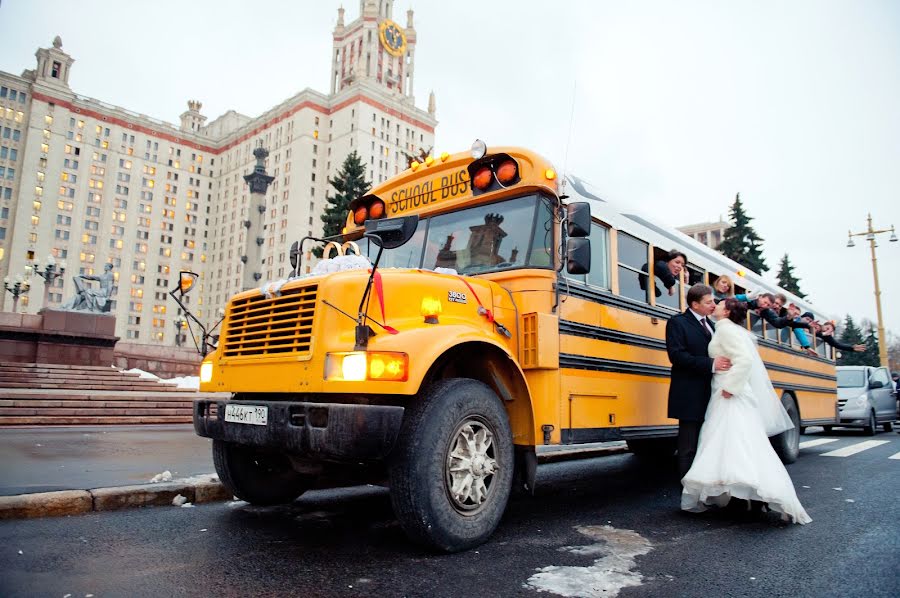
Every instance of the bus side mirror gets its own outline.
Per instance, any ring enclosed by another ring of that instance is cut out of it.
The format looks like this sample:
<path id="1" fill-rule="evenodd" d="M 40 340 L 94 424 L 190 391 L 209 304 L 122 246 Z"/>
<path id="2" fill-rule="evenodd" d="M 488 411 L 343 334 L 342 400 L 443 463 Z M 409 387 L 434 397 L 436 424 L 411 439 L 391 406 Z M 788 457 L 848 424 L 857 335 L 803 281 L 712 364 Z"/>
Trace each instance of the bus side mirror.
<path id="1" fill-rule="evenodd" d="M 416 231 L 418 223 L 418 215 L 406 216 L 386 219 L 366 220 L 365 225 L 365 236 L 378 246 L 387 249 L 397 248 L 403 245 L 412 238 Z"/>
<path id="2" fill-rule="evenodd" d="M 566 205 L 567 234 L 569 237 L 578 238 L 586 237 L 590 236 L 591 224 L 590 205 L 586 202 L 576 202 Z"/>
<path id="3" fill-rule="evenodd" d="M 590 240 L 585 238 L 569 238 L 566 243 L 566 256 L 567 262 L 566 266 L 568 274 L 585 274 L 590 271 L 591 263 L 591 259 Z"/>

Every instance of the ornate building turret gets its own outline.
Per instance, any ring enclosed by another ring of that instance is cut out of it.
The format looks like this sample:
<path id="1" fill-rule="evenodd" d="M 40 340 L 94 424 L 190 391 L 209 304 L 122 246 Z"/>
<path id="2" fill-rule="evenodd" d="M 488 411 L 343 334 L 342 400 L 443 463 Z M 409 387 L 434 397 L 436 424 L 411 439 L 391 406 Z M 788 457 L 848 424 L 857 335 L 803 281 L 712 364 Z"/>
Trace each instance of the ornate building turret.
<path id="1" fill-rule="evenodd" d="M 69 86 L 68 80 L 71 66 L 75 60 L 62 50 L 62 41 L 59 35 L 53 39 L 52 48 L 39 48 L 36 53 L 38 64 L 35 74 L 35 81 L 51 85 L 68 88 Z"/>
<path id="2" fill-rule="evenodd" d="M 243 177 L 250 189 L 250 203 L 247 218 L 243 223 L 246 229 L 244 252 L 240 259 L 243 263 L 242 289 L 245 290 L 257 287 L 262 276 L 262 260 L 264 237 L 264 223 L 266 207 L 266 190 L 275 178 L 266 173 L 265 161 L 269 154 L 268 150 L 262 147 L 261 140 L 258 146 L 254 149 L 253 154 L 257 161 L 253 172 Z"/>
<path id="3" fill-rule="evenodd" d="M 182 131 L 189 131 L 198 135 L 207 118 L 200 113 L 202 106 L 202 102 L 195 100 L 188 100 L 188 110 L 180 115 L 181 123 L 180 127 Z"/>

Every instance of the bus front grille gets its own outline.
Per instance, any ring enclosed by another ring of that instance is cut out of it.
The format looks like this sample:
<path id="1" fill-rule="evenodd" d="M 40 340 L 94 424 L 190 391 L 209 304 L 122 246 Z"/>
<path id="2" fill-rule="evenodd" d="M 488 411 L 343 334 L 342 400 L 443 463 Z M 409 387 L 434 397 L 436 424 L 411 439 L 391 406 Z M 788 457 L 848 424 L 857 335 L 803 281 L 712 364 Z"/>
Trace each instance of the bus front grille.
<path id="1" fill-rule="evenodd" d="M 262 295 L 234 300 L 231 305 L 228 318 L 225 323 L 225 334 L 223 354 L 224 358 L 235 357 L 280 356 L 309 354 L 311 349 L 313 320 L 317 296 L 317 285 L 287 289 L 278 296 L 267 297 Z"/>

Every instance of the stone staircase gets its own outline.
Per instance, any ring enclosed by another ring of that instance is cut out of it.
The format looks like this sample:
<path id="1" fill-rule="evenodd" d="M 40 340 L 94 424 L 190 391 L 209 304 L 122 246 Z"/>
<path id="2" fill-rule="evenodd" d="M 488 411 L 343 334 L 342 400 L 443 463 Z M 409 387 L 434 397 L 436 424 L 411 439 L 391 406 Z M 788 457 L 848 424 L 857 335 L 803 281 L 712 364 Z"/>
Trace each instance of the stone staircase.
<path id="1" fill-rule="evenodd" d="M 222 397 L 226 395 L 212 393 L 201 393 L 188 389 L 180 389 L 174 384 L 142 378 L 137 374 L 124 372 L 111 367 L 0 362 L 0 426 L 53 425 L 93 425 L 187 423 L 192 421 L 193 400 L 201 398 Z"/>

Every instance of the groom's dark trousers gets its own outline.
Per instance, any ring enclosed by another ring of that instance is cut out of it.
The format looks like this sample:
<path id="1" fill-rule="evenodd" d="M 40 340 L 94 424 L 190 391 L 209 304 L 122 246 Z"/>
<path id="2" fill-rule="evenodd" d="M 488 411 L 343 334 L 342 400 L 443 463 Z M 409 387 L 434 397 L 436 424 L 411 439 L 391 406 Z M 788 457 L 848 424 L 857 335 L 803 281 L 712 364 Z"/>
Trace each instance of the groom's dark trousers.
<path id="1" fill-rule="evenodd" d="M 688 310 L 669 319 L 666 326 L 666 345 L 669 358 L 672 364 L 670 386 L 668 398 L 668 417 L 679 419 L 678 446 L 678 460 L 680 473 L 682 478 L 690 468 L 697 450 L 700 431 L 710 397 L 713 372 L 713 359 L 708 356 L 708 345 L 712 336 L 689 309 Z"/>

